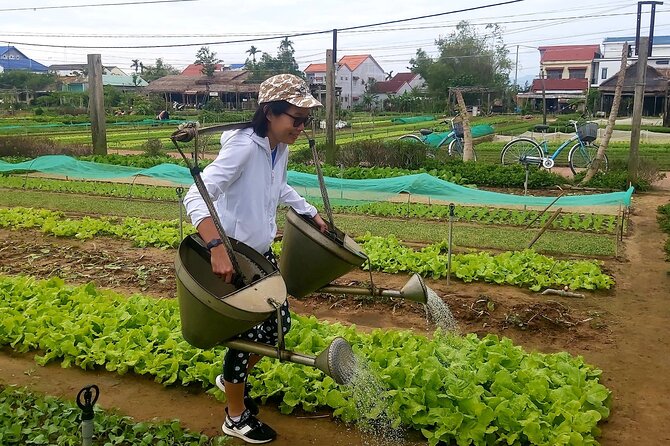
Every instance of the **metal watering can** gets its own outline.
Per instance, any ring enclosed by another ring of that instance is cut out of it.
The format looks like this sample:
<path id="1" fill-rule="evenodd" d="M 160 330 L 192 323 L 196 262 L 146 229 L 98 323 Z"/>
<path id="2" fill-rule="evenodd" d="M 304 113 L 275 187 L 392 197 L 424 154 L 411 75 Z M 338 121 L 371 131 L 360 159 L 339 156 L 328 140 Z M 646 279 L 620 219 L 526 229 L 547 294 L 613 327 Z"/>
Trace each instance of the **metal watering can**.
<path id="1" fill-rule="evenodd" d="M 205 349 L 221 344 L 235 349 L 318 368 L 340 384 L 347 384 L 353 375 L 355 360 L 351 346 L 342 337 L 335 338 L 326 350 L 315 357 L 289 351 L 284 348 L 283 332 L 280 325 L 278 330 L 279 342 L 277 347 L 236 338 L 240 334 L 259 324 L 277 312 L 287 297 L 286 288 L 281 275 L 265 257 L 243 243 L 230 239 L 242 273 L 249 284 L 239 289 L 233 285 L 226 283 L 212 272 L 209 252 L 199 235 L 189 235 L 180 243 L 175 261 L 177 281 L 177 294 L 180 311 L 182 335 L 192 346 Z"/>
<path id="2" fill-rule="evenodd" d="M 368 259 L 356 242 L 334 226 L 323 178 L 318 162 L 317 170 L 329 220 L 330 231 L 322 234 L 309 218 L 300 215 L 291 209 L 287 216 L 280 266 L 281 275 L 266 258 L 247 245 L 226 236 L 200 176 L 197 160 L 198 135 L 243 127 L 240 123 L 199 129 L 195 127 L 181 128 L 172 134 L 172 140 L 189 167 L 199 191 L 207 205 L 241 283 L 227 284 L 212 272 L 209 252 L 199 235 L 188 235 L 180 244 L 175 262 L 177 289 L 183 336 L 191 344 L 200 348 L 209 348 L 221 344 L 231 348 L 318 368 L 341 384 L 348 384 L 353 377 L 356 362 L 351 346 L 342 337 L 335 338 L 328 348 L 315 357 L 285 350 L 282 327 L 278 328 L 278 347 L 236 338 L 240 334 L 264 321 L 275 313 L 281 325 L 280 308 L 287 298 L 287 292 L 296 297 L 302 297 L 315 291 L 334 293 L 397 297 L 427 303 L 427 289 L 420 276 L 414 275 L 400 291 L 376 288 L 371 280 L 369 288 L 328 285 L 331 281 L 362 265 Z M 195 167 L 191 167 L 189 161 L 178 146 L 176 141 L 185 142 L 195 138 Z M 314 140 L 310 138 L 310 145 L 315 154 Z"/>
<path id="3" fill-rule="evenodd" d="M 370 287 L 359 287 L 331 285 L 331 281 L 364 264 L 368 259 L 361 248 L 352 238 L 333 226 L 334 231 L 322 234 L 309 218 L 299 215 L 291 208 L 287 214 L 282 243 L 282 253 L 280 257 L 280 270 L 289 294 L 299 298 L 316 291 L 337 294 L 348 294 L 393 297 L 406 299 L 426 304 L 427 300 L 427 288 L 420 276 L 415 273 L 400 291 L 376 287 L 370 274 Z"/>
<path id="4" fill-rule="evenodd" d="M 210 197 L 200 176 L 200 170 L 197 164 L 198 133 L 206 133 L 194 126 L 179 128 L 171 138 L 192 173 L 197 187 L 207 206 L 219 234 L 225 245 L 237 276 L 235 283 L 229 284 L 217 277 L 212 271 L 210 254 L 204 241 L 197 235 L 187 236 L 180 244 L 175 261 L 177 284 L 177 293 L 180 311 L 182 334 L 189 344 L 205 349 L 221 344 L 234 349 L 271 357 L 317 368 L 333 378 L 338 384 L 347 384 L 353 377 L 355 362 L 353 351 L 347 341 L 340 337 L 334 339 L 328 348 L 315 357 L 289 351 L 285 349 L 280 313 L 280 308 L 287 298 L 286 288 L 282 276 L 266 258 L 248 246 L 226 236 Z M 241 334 L 272 316 L 275 312 L 279 323 L 277 347 L 236 338 Z M 193 167 L 176 142 L 187 142 L 195 138 L 194 165 Z M 211 132 L 243 127 L 237 124 L 204 129 Z"/>

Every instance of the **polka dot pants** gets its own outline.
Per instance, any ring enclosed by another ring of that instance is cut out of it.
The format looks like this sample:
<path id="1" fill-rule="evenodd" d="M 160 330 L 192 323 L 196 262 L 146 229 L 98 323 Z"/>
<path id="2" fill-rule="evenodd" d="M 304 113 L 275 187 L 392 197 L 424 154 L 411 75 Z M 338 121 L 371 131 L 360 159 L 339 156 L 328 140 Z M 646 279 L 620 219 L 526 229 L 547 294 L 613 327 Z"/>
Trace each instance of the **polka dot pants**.
<path id="1" fill-rule="evenodd" d="M 229 349 L 225 355 L 223 365 L 223 375 L 225 380 L 234 384 L 239 383 L 246 382 L 248 365 L 250 353 L 232 349 Z M 238 338 L 267 344 L 275 346 L 278 341 L 278 323 L 276 313 L 260 324 L 239 335 Z M 282 330 L 285 335 L 290 329 L 291 321 L 289 311 L 288 300 L 281 307 Z M 277 261 L 271 251 L 269 251 L 263 255 L 278 269 Z"/>

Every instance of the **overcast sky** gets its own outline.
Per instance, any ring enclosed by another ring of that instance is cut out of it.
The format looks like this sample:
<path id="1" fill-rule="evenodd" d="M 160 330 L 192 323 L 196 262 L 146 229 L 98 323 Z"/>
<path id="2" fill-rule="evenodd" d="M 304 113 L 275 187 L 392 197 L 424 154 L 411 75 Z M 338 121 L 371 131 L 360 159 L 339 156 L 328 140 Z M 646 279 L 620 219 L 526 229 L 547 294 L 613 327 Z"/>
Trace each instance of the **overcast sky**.
<path id="1" fill-rule="evenodd" d="M 198 49 L 205 44 L 346 28 L 504 3 L 505 0 L 440 1 L 436 0 L 368 0 L 364 1 L 296 0 L 263 1 L 257 0 L 89 0 L 0 0 L 0 44 L 14 45 L 28 56 L 46 65 L 61 63 L 86 63 L 86 53 L 100 53 L 104 65 L 116 65 L 130 73 L 132 60 L 137 59 L 150 66 L 160 57 L 168 64 L 180 69 L 193 62 Z M 455 24 L 462 20 L 478 25 L 482 31 L 487 23 L 499 23 L 513 64 L 518 50 L 519 59 L 517 75 L 520 81 L 537 74 L 539 67 L 538 46 L 569 44 L 600 44 L 607 36 L 631 36 L 635 34 L 637 2 L 628 0 L 525 0 L 519 2 L 417 20 L 338 33 L 338 57 L 349 54 L 371 54 L 386 72 L 405 72 L 418 47 L 436 56 L 435 38 L 453 33 Z M 325 50 L 332 47 L 332 33 L 291 37 L 301 70 L 311 63 L 325 62 Z M 275 56 L 280 38 L 270 40 L 209 44 L 210 49 L 225 63 L 243 63 L 251 45 Z M 655 35 L 670 35 L 670 1 L 657 7 Z M 139 46 L 179 45 L 192 44 L 185 47 L 132 48 Z M 650 14 L 645 14 L 643 24 L 648 24 Z"/>

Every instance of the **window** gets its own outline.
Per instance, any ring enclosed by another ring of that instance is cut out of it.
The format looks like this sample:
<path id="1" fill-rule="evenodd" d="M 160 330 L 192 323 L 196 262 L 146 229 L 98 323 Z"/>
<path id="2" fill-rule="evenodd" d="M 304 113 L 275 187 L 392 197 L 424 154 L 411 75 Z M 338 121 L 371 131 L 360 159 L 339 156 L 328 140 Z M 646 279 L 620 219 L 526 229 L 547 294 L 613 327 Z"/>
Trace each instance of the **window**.
<path id="1" fill-rule="evenodd" d="M 601 79 L 607 79 L 607 75 L 608 69 L 606 68 L 602 68 L 601 71 Z"/>
<path id="2" fill-rule="evenodd" d="M 547 69 L 546 74 L 546 78 L 549 79 L 561 79 L 562 69 Z"/>
<path id="3" fill-rule="evenodd" d="M 586 68 L 570 68 L 569 71 L 569 78 L 572 79 L 581 79 L 586 78 Z"/>

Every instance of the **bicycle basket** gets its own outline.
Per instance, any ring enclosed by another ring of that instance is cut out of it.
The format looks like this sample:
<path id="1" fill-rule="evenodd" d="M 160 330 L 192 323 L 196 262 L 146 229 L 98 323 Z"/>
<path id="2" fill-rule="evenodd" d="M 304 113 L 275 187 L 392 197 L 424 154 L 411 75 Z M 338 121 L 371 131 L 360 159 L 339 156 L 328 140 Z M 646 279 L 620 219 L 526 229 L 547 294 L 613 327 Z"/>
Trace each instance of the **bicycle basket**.
<path id="1" fill-rule="evenodd" d="M 597 139 L 598 133 L 598 123 L 589 122 L 582 125 L 577 128 L 578 135 L 581 141 L 586 142 L 591 142 Z"/>
<path id="2" fill-rule="evenodd" d="M 455 131 L 455 136 L 459 138 L 463 138 L 464 134 L 464 131 L 462 122 L 454 122 L 453 127 L 454 133 Z"/>

